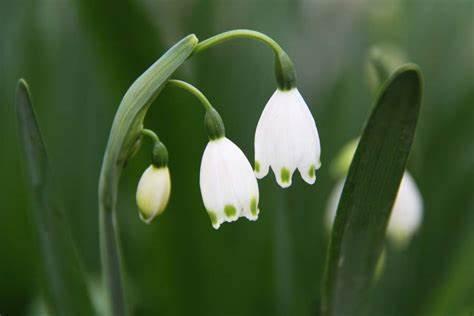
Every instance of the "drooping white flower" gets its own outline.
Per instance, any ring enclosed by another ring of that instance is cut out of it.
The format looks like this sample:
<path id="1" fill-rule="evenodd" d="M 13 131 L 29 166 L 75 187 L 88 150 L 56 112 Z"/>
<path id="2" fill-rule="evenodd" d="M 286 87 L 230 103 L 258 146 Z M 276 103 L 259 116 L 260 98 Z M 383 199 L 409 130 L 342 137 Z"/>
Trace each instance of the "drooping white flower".
<path id="1" fill-rule="evenodd" d="M 212 226 L 217 230 L 223 222 L 230 222 L 235 221 L 240 217 L 245 217 L 250 220 L 255 221 L 258 217 L 259 211 L 258 207 L 259 197 L 259 191 L 257 181 L 250 164 L 242 151 L 231 141 L 225 137 L 221 137 L 216 139 L 211 139 L 207 145 L 202 158 L 200 173 L 200 185 L 203 202 L 212 222 Z"/>
<path id="2" fill-rule="evenodd" d="M 142 175 L 138 184 L 136 195 L 136 201 L 140 211 L 139 213 L 140 217 L 144 222 L 149 223 L 158 215 L 162 213 L 168 204 L 171 188 L 171 184 L 169 170 L 167 166 L 157 167 L 151 164 Z"/>
<path id="3" fill-rule="evenodd" d="M 387 237 L 397 246 L 403 248 L 411 239 L 421 225 L 423 214 L 423 202 L 421 194 L 418 189 L 414 180 L 410 174 L 406 171 L 403 176 L 391 214 L 387 229 Z M 341 179 L 337 184 L 330 195 L 327 206 L 325 223 L 329 232 L 332 227 L 343 188 L 345 179 Z"/>
<path id="4" fill-rule="evenodd" d="M 270 166 L 280 187 L 286 188 L 291 185 L 293 172 L 298 169 L 303 179 L 309 184 L 313 184 L 316 178 L 315 171 L 320 168 L 320 140 L 314 119 L 309 109 L 296 87 L 286 91 L 276 90 L 267 103 L 257 125 L 255 137 L 255 171 L 257 178 L 262 178 L 267 175 Z"/>

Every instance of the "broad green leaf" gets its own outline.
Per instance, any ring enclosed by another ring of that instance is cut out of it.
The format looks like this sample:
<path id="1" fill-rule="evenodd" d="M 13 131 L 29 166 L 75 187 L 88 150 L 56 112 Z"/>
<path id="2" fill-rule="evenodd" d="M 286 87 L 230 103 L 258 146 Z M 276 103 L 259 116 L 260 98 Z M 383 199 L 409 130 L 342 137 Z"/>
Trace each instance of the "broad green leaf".
<path id="1" fill-rule="evenodd" d="M 406 64 L 398 69 L 384 84 L 381 88 L 375 105 L 363 132 L 357 149 L 351 164 L 339 204 L 328 250 L 322 297 L 322 313 L 327 316 L 364 315 L 366 302 L 376 264 L 382 249 L 386 228 L 391 211 L 406 164 L 415 133 L 420 108 L 422 91 L 422 80 L 420 70 L 416 65 Z"/>
<path id="2" fill-rule="evenodd" d="M 68 226 L 65 220 L 63 210 L 58 207 L 57 196 L 52 182 L 52 178 L 45 148 L 32 106 L 30 94 L 27 84 L 24 80 L 20 80 L 17 87 L 16 96 L 16 107 L 19 131 L 26 165 L 26 174 L 29 181 L 32 201 L 33 221 L 35 227 L 43 261 L 44 276 L 48 301 L 53 315 L 94 315 L 86 284 L 86 277 L 82 270 Z"/>
<path id="3" fill-rule="evenodd" d="M 141 140 L 141 131 L 143 127 L 143 121 L 148 109 L 164 87 L 169 78 L 187 59 L 192 53 L 198 41 L 195 35 L 189 35 L 177 43 L 144 72 L 128 89 L 121 102 L 114 119 L 102 165 L 99 183 L 99 197 L 101 252 L 103 269 L 112 315 L 118 316 L 127 314 L 127 308 L 124 300 L 121 260 L 117 229 L 115 225 L 115 209 L 120 176 L 126 162 L 139 148 Z"/>

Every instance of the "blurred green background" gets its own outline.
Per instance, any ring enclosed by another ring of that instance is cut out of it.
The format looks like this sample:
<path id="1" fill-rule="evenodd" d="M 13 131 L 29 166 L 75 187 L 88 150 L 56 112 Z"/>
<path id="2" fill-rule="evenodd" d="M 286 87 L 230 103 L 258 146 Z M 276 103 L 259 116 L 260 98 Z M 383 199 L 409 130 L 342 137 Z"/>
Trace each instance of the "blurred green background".
<path id="1" fill-rule="evenodd" d="M 100 276 L 98 237 L 97 183 L 102 157 L 115 111 L 128 86 L 170 46 L 190 32 L 202 39 L 231 28 L 249 28 L 265 32 L 279 42 L 294 60 L 298 74 L 298 85 L 316 119 L 322 143 L 322 166 L 315 186 L 308 186 L 296 175 L 291 189 L 280 190 L 271 175 L 260 182 L 262 212 L 257 223 L 241 220 L 214 231 L 203 207 L 198 184 L 200 160 L 207 140 L 203 125 L 203 112 L 196 100 L 176 88 L 163 91 L 147 116 L 146 126 L 155 130 L 169 148 L 173 187 L 169 209 L 150 226 L 140 222 L 134 200 L 137 181 L 149 162 L 149 143 L 145 143 L 137 157 L 127 167 L 122 177 L 118 211 L 129 293 L 135 315 L 317 315 L 327 240 L 323 219 L 327 198 L 335 182 L 327 168 L 343 144 L 360 134 L 374 98 L 366 79 L 366 58 L 371 45 L 388 42 L 402 49 L 410 60 L 419 64 L 425 76 L 425 93 L 419 127 L 408 167 L 418 184 L 426 206 L 422 227 L 406 251 L 388 249 L 385 272 L 371 295 L 369 315 L 473 315 L 474 306 L 474 0 L 327 1 L 323 0 L 219 0 L 70 0 L 14 1 L 2 0 L 0 10 L 0 315 L 26 315 L 40 292 L 40 260 L 30 217 L 13 107 L 15 84 L 23 76 L 30 84 L 37 115 L 62 195 L 62 201 L 85 267 L 92 280 Z M 258 43 L 240 40 L 217 47 L 188 61 L 174 77 L 189 81 L 201 89 L 222 114 L 228 134 L 253 162 L 253 140 L 256 124 L 265 103 L 275 89 L 272 51 Z"/>

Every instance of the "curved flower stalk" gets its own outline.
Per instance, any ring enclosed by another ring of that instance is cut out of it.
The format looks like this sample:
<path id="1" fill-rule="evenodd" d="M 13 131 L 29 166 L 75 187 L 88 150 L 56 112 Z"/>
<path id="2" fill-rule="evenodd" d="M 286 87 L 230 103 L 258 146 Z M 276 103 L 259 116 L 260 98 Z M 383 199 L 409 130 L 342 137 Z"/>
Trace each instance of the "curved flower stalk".
<path id="1" fill-rule="evenodd" d="M 314 184 L 316 177 L 316 170 L 321 167 L 320 156 L 321 150 L 319 136 L 314 119 L 309 109 L 297 88 L 293 87 L 289 90 L 283 90 L 277 89 L 266 105 L 257 125 L 255 136 L 255 172 L 258 178 L 266 176 L 270 167 L 272 168 L 278 184 L 285 189 L 291 185 L 293 172 L 298 169 L 303 180 L 310 184 Z"/>

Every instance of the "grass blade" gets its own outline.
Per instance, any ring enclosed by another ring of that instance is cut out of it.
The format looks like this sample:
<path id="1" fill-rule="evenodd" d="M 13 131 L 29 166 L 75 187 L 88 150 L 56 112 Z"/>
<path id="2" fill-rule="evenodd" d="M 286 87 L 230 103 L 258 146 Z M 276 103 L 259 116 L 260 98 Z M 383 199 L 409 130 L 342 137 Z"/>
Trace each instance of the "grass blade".
<path id="1" fill-rule="evenodd" d="M 383 245 L 386 228 L 390 214 L 406 164 L 415 133 L 420 108 L 422 91 L 422 80 L 420 70 L 416 65 L 406 64 L 398 69 L 385 83 L 381 88 L 375 106 L 363 132 L 360 142 L 352 162 L 339 204 L 328 250 L 322 300 L 322 311 L 325 316 L 356 315 L 363 314 L 374 270 Z"/>
<path id="2" fill-rule="evenodd" d="M 24 80 L 20 80 L 17 87 L 16 96 L 16 107 L 19 131 L 26 164 L 26 169 L 32 195 L 33 222 L 35 226 L 43 260 L 44 276 L 48 302 L 54 315 L 94 315 L 87 289 L 85 276 L 83 272 L 62 210 L 58 206 L 45 148 L 32 106 L 28 85 Z"/>

